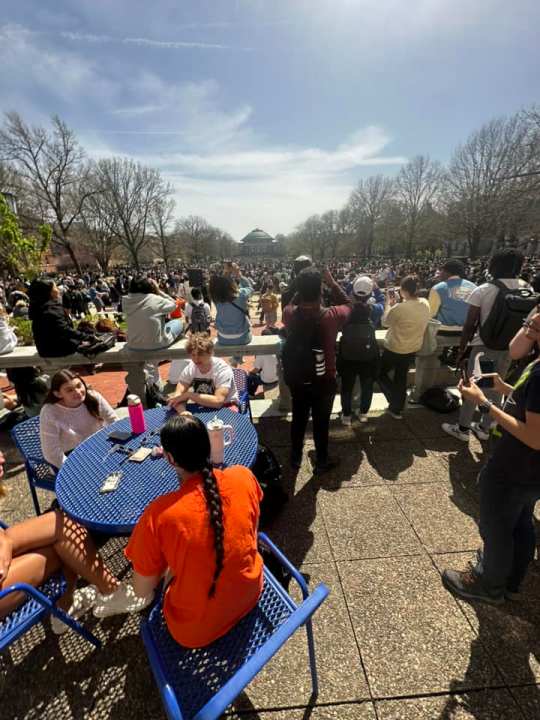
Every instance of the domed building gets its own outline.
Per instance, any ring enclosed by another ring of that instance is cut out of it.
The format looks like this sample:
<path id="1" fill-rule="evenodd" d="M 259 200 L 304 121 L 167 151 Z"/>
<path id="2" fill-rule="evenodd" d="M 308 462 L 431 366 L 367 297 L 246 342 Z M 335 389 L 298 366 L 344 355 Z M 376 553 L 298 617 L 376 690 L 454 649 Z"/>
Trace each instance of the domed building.
<path id="1" fill-rule="evenodd" d="M 240 241 L 238 250 L 240 255 L 246 257 L 274 257 L 282 253 L 281 243 L 260 228 L 256 228 L 249 233 Z"/>

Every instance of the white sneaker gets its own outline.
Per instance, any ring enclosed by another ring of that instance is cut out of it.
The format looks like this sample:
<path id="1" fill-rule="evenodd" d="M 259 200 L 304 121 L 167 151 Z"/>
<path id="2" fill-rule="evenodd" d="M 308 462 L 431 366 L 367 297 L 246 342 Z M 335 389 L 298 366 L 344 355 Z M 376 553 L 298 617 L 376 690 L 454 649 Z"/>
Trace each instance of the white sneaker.
<path id="1" fill-rule="evenodd" d="M 342 425 L 346 427 L 350 427 L 352 422 L 351 416 L 347 416 L 343 415 L 341 417 L 341 421 Z"/>
<path id="2" fill-rule="evenodd" d="M 461 431 L 458 424 L 443 423 L 441 427 L 448 434 L 455 438 L 464 442 L 468 442 L 470 436 L 469 432 Z"/>
<path id="3" fill-rule="evenodd" d="M 94 604 L 98 595 L 97 588 L 93 584 L 74 591 L 71 607 L 67 610 L 67 614 L 77 620 L 84 616 L 90 610 Z M 59 635 L 63 634 L 70 629 L 68 625 L 63 622 L 51 614 L 51 628 L 54 634 Z"/>
<path id="4" fill-rule="evenodd" d="M 114 593 L 107 595 L 98 594 L 93 611 L 94 615 L 99 618 L 103 618 L 118 614 L 131 613 L 139 612 L 148 606 L 153 600 L 154 594 L 152 593 L 145 597 L 136 595 L 131 584 L 121 584 Z"/>
<path id="5" fill-rule="evenodd" d="M 360 423 L 367 423 L 369 419 L 368 414 L 359 413 L 358 415 L 358 419 Z"/>
<path id="6" fill-rule="evenodd" d="M 489 440 L 490 434 L 482 428 L 479 423 L 473 422 L 470 427 L 470 429 L 479 440 L 485 441 Z"/>

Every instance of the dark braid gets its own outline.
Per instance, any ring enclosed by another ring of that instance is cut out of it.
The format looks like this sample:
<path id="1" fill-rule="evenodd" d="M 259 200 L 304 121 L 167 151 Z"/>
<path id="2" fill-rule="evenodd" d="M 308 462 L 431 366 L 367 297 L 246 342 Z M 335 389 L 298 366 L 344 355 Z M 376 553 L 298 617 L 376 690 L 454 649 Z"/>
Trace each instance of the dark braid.
<path id="1" fill-rule="evenodd" d="M 203 488 L 209 513 L 210 521 L 214 534 L 214 545 L 216 557 L 216 565 L 211 586 L 208 595 L 211 599 L 215 595 L 216 583 L 219 576 L 223 568 L 224 560 L 224 537 L 223 516 L 222 501 L 214 474 L 211 466 L 208 462 L 202 470 L 203 480 Z"/>

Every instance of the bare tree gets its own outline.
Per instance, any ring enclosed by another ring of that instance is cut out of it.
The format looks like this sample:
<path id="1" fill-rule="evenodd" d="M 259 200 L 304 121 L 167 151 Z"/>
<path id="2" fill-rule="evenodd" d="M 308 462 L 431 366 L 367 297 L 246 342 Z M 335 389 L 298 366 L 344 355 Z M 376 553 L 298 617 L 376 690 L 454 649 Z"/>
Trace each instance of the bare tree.
<path id="1" fill-rule="evenodd" d="M 162 181 L 159 171 L 144 166 L 129 159 L 117 157 L 98 161 L 96 169 L 102 193 L 101 197 L 114 224 L 115 233 L 120 243 L 128 252 L 136 269 L 140 270 L 140 253 L 144 245 L 149 241 L 148 232 L 151 214 L 157 203 L 166 200 L 171 192 L 171 188 Z"/>
<path id="2" fill-rule="evenodd" d="M 521 113 L 508 118 L 500 118 L 493 120 L 471 135 L 465 144 L 457 148 L 451 160 L 447 174 L 446 193 L 447 212 L 451 226 L 466 237 L 471 256 L 477 256 L 481 241 L 489 234 L 496 234 L 513 203 L 519 202 L 532 189 L 531 185 L 538 181 L 538 177 L 526 175 L 534 165 L 538 165 L 538 143 L 531 142 L 531 125 Z"/>
<path id="3" fill-rule="evenodd" d="M 174 211 L 176 206 L 174 199 L 167 196 L 163 196 L 154 205 L 150 214 L 150 224 L 155 236 L 155 242 L 156 248 L 168 271 L 171 261 L 175 254 L 175 248 L 178 244 L 178 238 L 177 234 L 173 232 Z"/>
<path id="4" fill-rule="evenodd" d="M 394 186 L 393 180 L 382 175 L 375 175 L 359 181 L 349 200 L 349 205 L 352 221 L 362 250 L 367 257 L 371 256 L 375 240 L 376 228 L 384 213 L 385 204 L 391 199 Z"/>
<path id="5" fill-rule="evenodd" d="M 85 203 L 93 191 L 87 183 L 87 167 L 84 161 L 84 152 L 71 129 L 56 115 L 51 118 L 51 130 L 40 127 L 31 127 L 24 123 L 19 114 L 13 111 L 5 114 L 5 123 L 0 132 L 0 154 L 2 159 L 12 164 L 27 187 L 31 194 L 41 218 L 49 222 L 52 228 L 54 241 L 66 249 L 79 273 L 80 267 L 72 241 L 72 227 L 80 217 Z"/>
<path id="6" fill-rule="evenodd" d="M 95 163 L 88 175 L 88 185 L 93 187 L 94 191 L 88 198 L 83 208 L 79 230 L 79 241 L 90 253 L 95 259 L 103 272 L 107 272 L 114 253 L 120 243 L 115 216 L 106 200 L 99 172 Z"/>
<path id="7" fill-rule="evenodd" d="M 396 197 L 402 208 L 405 226 L 406 254 L 410 256 L 413 249 L 413 245 L 417 242 L 431 215 L 432 210 L 442 186 L 444 175 L 442 166 L 437 162 L 432 160 L 426 155 L 418 155 L 401 168 L 395 183 L 395 189 Z"/>
<path id="8" fill-rule="evenodd" d="M 185 247 L 187 252 L 192 260 L 197 260 L 204 256 L 209 254 L 210 244 L 214 237 L 214 229 L 203 217 L 190 215 L 190 216 L 182 218 L 177 222 L 176 231 L 179 235 Z"/>

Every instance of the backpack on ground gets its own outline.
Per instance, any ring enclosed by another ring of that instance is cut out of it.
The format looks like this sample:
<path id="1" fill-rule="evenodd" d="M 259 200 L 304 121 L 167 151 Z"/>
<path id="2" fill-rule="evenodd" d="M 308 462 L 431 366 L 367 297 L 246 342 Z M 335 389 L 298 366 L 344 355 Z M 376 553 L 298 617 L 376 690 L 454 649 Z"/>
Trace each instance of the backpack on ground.
<path id="1" fill-rule="evenodd" d="M 433 387 L 425 391 L 420 398 L 420 403 L 429 409 L 439 413 L 446 414 L 453 412 L 459 409 L 459 400 L 455 395 L 444 388 L 438 387 Z"/>
<path id="2" fill-rule="evenodd" d="M 326 372 L 321 330 L 321 321 L 325 314 L 325 310 L 315 317 L 308 317 L 300 308 L 296 308 L 287 331 L 286 338 L 281 354 L 284 380 L 289 387 L 311 384 L 323 378 Z"/>
<path id="3" fill-rule="evenodd" d="M 192 333 L 208 333 L 210 330 L 210 322 L 207 311 L 203 303 L 199 303 L 197 304 L 191 304 L 192 311 L 190 321 L 190 328 Z"/>
<path id="4" fill-rule="evenodd" d="M 343 329 L 339 348 L 340 358 L 348 363 L 371 362 L 378 360 L 380 355 L 374 327 L 370 320 L 365 318 L 360 321 L 356 321 L 352 317 L 352 322 L 349 320 Z"/>
<path id="5" fill-rule="evenodd" d="M 259 483 L 264 494 L 260 507 L 260 521 L 261 527 L 273 521 L 278 515 L 289 499 L 288 495 L 283 488 L 283 483 L 282 472 L 280 464 L 272 450 L 263 444 L 259 444 L 255 461 L 252 467 L 252 471 Z"/>
<path id="6" fill-rule="evenodd" d="M 499 289 L 490 313 L 484 323 L 480 325 L 479 334 L 483 343 L 487 348 L 495 350 L 507 350 L 512 339 L 521 327 L 528 314 L 540 303 L 540 296 L 531 289 L 525 288 L 509 289 L 501 280 L 495 280 L 491 283 Z"/>

